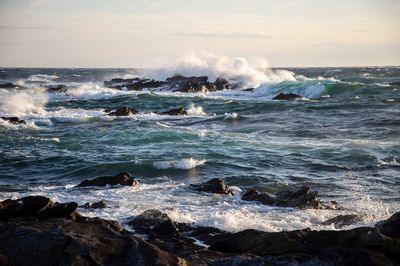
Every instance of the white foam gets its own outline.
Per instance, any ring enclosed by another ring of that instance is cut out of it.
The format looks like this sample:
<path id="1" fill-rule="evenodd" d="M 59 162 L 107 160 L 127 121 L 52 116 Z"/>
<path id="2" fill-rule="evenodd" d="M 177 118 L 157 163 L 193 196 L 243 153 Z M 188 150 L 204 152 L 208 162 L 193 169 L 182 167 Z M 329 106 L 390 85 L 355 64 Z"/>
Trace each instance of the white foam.
<path id="1" fill-rule="evenodd" d="M 32 75 L 26 80 L 33 82 L 50 82 L 54 80 L 59 78 L 59 76 L 55 75 L 37 74 L 36 75 Z"/>
<path id="2" fill-rule="evenodd" d="M 158 66 L 151 65 L 143 72 L 144 76 L 159 80 L 164 80 L 169 77 L 176 75 L 191 76 L 207 76 L 212 82 L 219 77 L 224 78 L 241 88 L 258 87 L 262 84 L 269 83 L 278 83 L 287 80 L 295 81 L 294 73 L 286 70 L 272 70 L 268 68 L 266 60 L 261 58 L 249 59 L 238 57 L 232 57 L 215 55 L 211 53 L 203 52 L 189 52 L 182 58 L 171 64 L 159 63 Z"/>
<path id="3" fill-rule="evenodd" d="M 199 106 L 196 106 L 192 103 L 191 103 L 186 111 L 187 111 L 187 114 L 193 116 L 204 116 L 207 114 L 203 111 L 203 107 Z"/>
<path id="4" fill-rule="evenodd" d="M 69 96 L 76 99 L 98 99 L 115 97 L 115 96 L 128 94 L 131 93 L 136 93 L 134 92 L 128 92 L 120 90 L 112 89 L 103 87 L 100 85 L 95 83 L 89 82 L 88 83 L 84 83 L 80 85 L 80 86 L 76 88 L 68 89 L 67 94 L 67 96 Z"/>
<path id="5" fill-rule="evenodd" d="M 377 160 L 377 164 L 380 166 L 400 166 L 400 162 L 398 162 L 394 157 L 393 159 L 389 161 L 385 161 L 380 159 Z"/>
<path id="6" fill-rule="evenodd" d="M 234 120 L 238 118 L 238 114 L 235 112 L 231 112 L 233 113 L 225 113 L 224 115 L 224 119 L 230 119 Z"/>
<path id="7" fill-rule="evenodd" d="M 192 169 L 198 166 L 202 165 L 207 161 L 203 160 L 198 160 L 191 158 L 187 159 L 183 159 L 174 161 L 163 161 L 155 162 L 153 163 L 154 167 L 158 168 L 159 169 L 168 169 L 172 168 L 179 169 Z"/>
<path id="8" fill-rule="evenodd" d="M 19 90 L 0 90 L 0 113 L 6 115 L 22 116 L 32 114 L 40 114 L 38 115 L 45 113 L 44 108 L 47 103 L 48 99 L 48 95 L 44 88 L 29 88 L 31 89 Z"/>

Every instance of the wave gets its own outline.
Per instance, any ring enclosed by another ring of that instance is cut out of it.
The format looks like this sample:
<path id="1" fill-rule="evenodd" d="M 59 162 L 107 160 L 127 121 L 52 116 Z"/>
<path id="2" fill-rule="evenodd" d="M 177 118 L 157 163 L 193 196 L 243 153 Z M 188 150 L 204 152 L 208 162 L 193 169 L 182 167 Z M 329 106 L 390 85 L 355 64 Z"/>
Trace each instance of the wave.
<path id="1" fill-rule="evenodd" d="M 188 108 L 187 110 L 187 114 L 191 116 L 205 116 L 206 114 L 203 109 L 204 108 L 200 106 L 196 106 L 192 103 L 191 103 Z"/>
<path id="2" fill-rule="evenodd" d="M 197 167 L 206 163 L 206 160 L 198 160 L 191 158 L 187 159 L 184 159 L 172 161 L 163 161 L 155 162 L 154 161 L 153 166 L 159 169 L 169 169 L 173 168 L 178 169 L 192 169 Z"/>
<path id="3" fill-rule="evenodd" d="M 51 82 L 59 78 L 59 76 L 55 75 L 37 74 L 29 76 L 27 80 L 25 81 L 32 82 Z"/>
<path id="4" fill-rule="evenodd" d="M 44 88 L 29 88 L 31 89 L 19 90 L 0 90 L 0 113 L 4 115 L 18 116 L 22 116 L 32 114 L 40 114 L 38 115 L 45 113 L 44 108 L 48 101 L 48 95 Z"/>
<path id="5" fill-rule="evenodd" d="M 273 70 L 268 68 L 267 60 L 260 58 L 249 59 L 237 57 L 220 56 L 205 52 L 190 52 L 182 58 L 171 64 L 161 63 L 156 66 L 153 64 L 149 66 L 144 66 L 148 68 L 143 71 L 142 75 L 158 80 L 165 80 L 169 77 L 176 75 L 191 76 L 207 76 L 211 81 L 215 81 L 219 77 L 226 79 L 237 87 L 242 88 L 257 87 L 267 83 L 277 83 L 288 80 L 294 81 L 295 77 L 293 72 L 285 70 Z"/>

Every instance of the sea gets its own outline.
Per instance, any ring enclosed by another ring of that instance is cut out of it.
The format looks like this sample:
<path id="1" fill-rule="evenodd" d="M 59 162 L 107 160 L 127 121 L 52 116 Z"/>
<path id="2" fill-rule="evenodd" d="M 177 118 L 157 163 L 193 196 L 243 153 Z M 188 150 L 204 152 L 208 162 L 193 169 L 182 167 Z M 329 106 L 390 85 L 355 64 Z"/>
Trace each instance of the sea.
<path id="1" fill-rule="evenodd" d="M 104 199 L 108 207 L 102 209 L 78 209 L 83 215 L 117 220 L 124 224 L 133 217 L 148 209 L 157 209 L 166 213 L 174 220 L 201 226 L 211 226 L 234 232 L 250 228 L 267 231 L 278 231 L 311 228 L 316 230 L 335 229 L 334 225 L 321 225 L 326 220 L 339 215 L 355 214 L 361 217 L 360 221 L 345 228 L 374 224 L 400 210 L 400 67 L 267 68 L 260 69 L 241 61 L 225 66 L 223 61 L 194 67 L 185 65 L 153 69 L 15 68 L 0 68 L 0 84 L 13 83 L 16 87 L 0 86 L 0 116 L 16 116 L 26 121 L 26 125 L 15 125 L 0 119 L 0 201 L 9 198 L 15 199 L 29 195 L 42 195 L 59 202 L 93 203 Z M 206 75 L 212 80 L 221 76 L 236 84 L 235 89 L 205 93 L 185 93 L 158 88 L 139 91 L 118 90 L 104 86 L 104 81 L 116 78 L 148 77 L 163 80 L 172 74 L 193 75 Z M 273 194 L 309 185 L 324 202 L 335 201 L 343 208 L 339 210 L 302 209 L 261 205 L 255 202 L 241 200 L 240 195 L 250 188 Z M 127 171 L 139 181 L 139 186 L 127 187 L 75 188 L 84 179 L 116 174 Z M 213 178 L 223 179 L 236 193 L 232 196 L 198 192 L 189 188 L 189 184 L 205 182 Z M 109 117 L 104 109 L 114 109 L 128 105 L 139 110 L 140 114 L 123 117 Z M 183 106 L 189 113 L 185 116 L 171 116 L 156 113 Z M 281 92 L 300 94 L 302 99 L 290 101 L 272 99 Z M 60 84 L 67 86 L 67 92 L 49 93 L 45 87 Z"/>

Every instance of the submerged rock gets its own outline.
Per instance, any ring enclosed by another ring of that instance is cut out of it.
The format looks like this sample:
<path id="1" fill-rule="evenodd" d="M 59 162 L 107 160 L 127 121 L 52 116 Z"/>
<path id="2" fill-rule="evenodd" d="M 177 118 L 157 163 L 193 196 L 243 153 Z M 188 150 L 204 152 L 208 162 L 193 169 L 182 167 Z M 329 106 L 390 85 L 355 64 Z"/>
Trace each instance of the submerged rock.
<path id="1" fill-rule="evenodd" d="M 1 119 L 8 122 L 12 124 L 26 124 L 26 121 L 18 118 L 19 117 L 3 117 L 2 115 Z"/>
<path id="2" fill-rule="evenodd" d="M 102 200 L 101 201 L 95 202 L 91 204 L 89 203 L 85 203 L 84 205 L 80 206 L 81 208 L 90 209 L 102 209 L 107 207 L 106 203 Z"/>
<path id="3" fill-rule="evenodd" d="M 48 198 L 41 196 L 28 196 L 17 200 L 13 200 L 9 199 L 2 201 L 0 205 L 0 220 L 7 220 L 17 218 L 26 218 L 30 217 L 42 219 L 57 218 L 64 218 L 73 219 L 77 215 L 76 211 L 78 204 L 74 202 L 66 203 L 54 203 Z"/>
<path id="4" fill-rule="evenodd" d="M 11 88 L 15 88 L 19 87 L 19 86 L 9 82 L 7 83 L 2 83 L 0 84 L 0 88 L 4 88 L 7 89 Z"/>
<path id="5" fill-rule="evenodd" d="M 261 203 L 265 205 L 271 205 L 283 207 L 295 207 L 303 209 L 307 208 L 326 209 L 337 209 L 337 206 L 329 206 L 321 202 L 321 201 L 318 197 L 318 192 L 313 191 L 308 187 L 304 186 L 299 189 L 281 192 L 273 196 L 267 193 L 263 193 L 253 190 L 248 190 L 242 195 L 241 199 L 247 201 L 256 201 Z"/>
<path id="6" fill-rule="evenodd" d="M 291 100 L 302 99 L 303 97 L 303 96 L 296 94 L 291 93 L 285 94 L 286 93 L 281 93 L 279 94 L 272 99 L 275 100 Z"/>
<path id="7" fill-rule="evenodd" d="M 67 92 L 67 88 L 66 86 L 61 84 L 62 85 L 43 86 L 46 87 L 48 92 L 51 93 L 65 93 Z"/>
<path id="8" fill-rule="evenodd" d="M 194 189 L 193 190 L 211 193 L 221 194 L 225 194 L 234 195 L 233 190 L 232 190 L 226 185 L 224 181 L 218 178 L 214 178 L 206 182 L 198 184 L 190 184 L 190 188 Z"/>
<path id="9" fill-rule="evenodd" d="M 187 115 L 187 113 L 185 109 L 186 108 L 181 107 L 181 108 L 172 109 L 167 111 L 162 112 L 159 114 L 166 115 Z"/>
<path id="10" fill-rule="evenodd" d="M 120 107 L 122 108 L 118 108 L 116 111 L 112 111 L 108 112 L 108 115 L 111 116 L 128 116 L 132 115 L 137 114 L 140 112 L 134 108 L 128 107 Z M 105 111 L 109 111 L 107 108 Z"/>
<path id="11" fill-rule="evenodd" d="M 78 183 L 77 187 L 98 186 L 106 186 L 108 185 L 113 186 L 117 185 L 130 186 L 134 186 L 138 185 L 138 181 L 133 178 L 129 173 L 120 173 L 114 176 L 105 176 L 96 178 L 89 180 L 88 179 L 83 181 L 79 184 Z"/>
<path id="12" fill-rule="evenodd" d="M 353 224 L 360 222 L 364 219 L 358 215 L 354 214 L 349 214 L 351 215 L 339 215 L 330 219 L 327 220 L 321 223 L 323 225 L 331 225 L 333 224 L 336 228 L 340 228 Z"/>

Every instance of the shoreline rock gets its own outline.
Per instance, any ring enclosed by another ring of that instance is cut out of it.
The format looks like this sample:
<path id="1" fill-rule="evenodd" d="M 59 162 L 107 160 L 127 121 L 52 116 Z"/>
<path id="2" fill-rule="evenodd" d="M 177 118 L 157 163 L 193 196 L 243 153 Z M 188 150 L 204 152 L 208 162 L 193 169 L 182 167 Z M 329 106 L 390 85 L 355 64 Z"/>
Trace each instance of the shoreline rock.
<path id="1" fill-rule="evenodd" d="M 218 178 L 214 178 L 210 180 L 203 183 L 197 184 L 190 184 L 189 187 L 190 188 L 194 190 L 203 192 L 219 194 L 223 194 L 232 195 L 234 194 L 233 190 L 229 188 L 230 187 L 226 185 L 224 181 Z"/>
<path id="2" fill-rule="evenodd" d="M 140 113 L 139 112 L 137 109 L 130 107 L 129 107 L 125 106 L 127 107 L 123 107 L 116 109 L 118 110 L 113 111 L 109 109 L 105 109 L 104 111 L 110 116 L 128 116 L 136 114 Z"/>
<path id="3" fill-rule="evenodd" d="M 53 206 L 62 206 L 66 203 L 54 203 L 50 199 L 39 196 L 31 196 L 17 200 L 5 200 L 0 203 L 0 213 L 11 206 L 16 210 L 32 210 L 29 216 L 16 216 L 0 222 L 0 265 L 180 265 L 332 265 L 398 265 L 400 261 L 399 255 L 400 249 L 400 213 L 396 213 L 386 220 L 379 223 L 374 227 L 362 227 L 349 230 L 335 231 L 315 231 L 308 229 L 278 232 L 265 232 L 251 229 L 233 233 L 227 232 L 211 227 L 200 227 L 172 221 L 168 215 L 158 210 L 148 210 L 137 216 L 129 223 L 134 228 L 135 234 L 124 230 L 118 222 L 96 218 L 83 217 L 78 213 L 72 217 L 62 218 L 52 215 L 44 216 L 38 220 L 39 213 Z M 145 240 L 140 237 L 135 233 L 145 234 Z"/>
<path id="4" fill-rule="evenodd" d="M 296 94 L 292 93 L 284 94 L 286 93 L 281 93 L 271 99 L 276 100 L 296 100 L 304 98 L 303 96 Z"/>
<path id="5" fill-rule="evenodd" d="M 76 187 L 80 187 L 97 186 L 104 187 L 108 185 L 113 186 L 117 185 L 128 186 L 135 186 L 139 184 L 137 180 L 136 180 L 128 173 L 120 173 L 114 176 L 105 176 L 99 177 L 92 179 L 87 179 L 78 184 Z"/>
<path id="6" fill-rule="evenodd" d="M 26 121 L 18 118 L 19 117 L 3 117 L 2 115 L 1 119 L 8 122 L 12 124 L 26 124 Z"/>
<path id="7" fill-rule="evenodd" d="M 79 208 L 92 209 L 102 209 L 107 207 L 107 205 L 102 199 L 101 201 L 95 202 L 91 204 L 90 203 L 86 203 L 78 207 L 81 207 Z"/>

